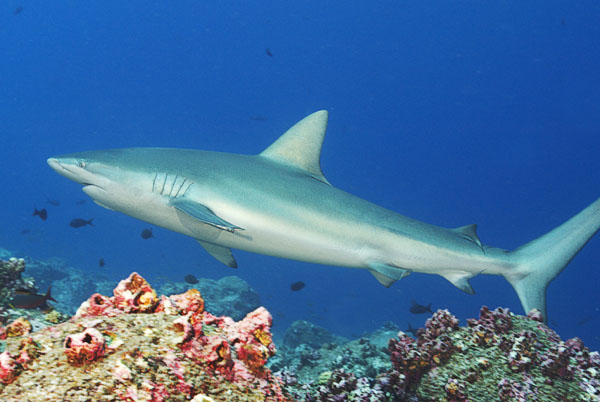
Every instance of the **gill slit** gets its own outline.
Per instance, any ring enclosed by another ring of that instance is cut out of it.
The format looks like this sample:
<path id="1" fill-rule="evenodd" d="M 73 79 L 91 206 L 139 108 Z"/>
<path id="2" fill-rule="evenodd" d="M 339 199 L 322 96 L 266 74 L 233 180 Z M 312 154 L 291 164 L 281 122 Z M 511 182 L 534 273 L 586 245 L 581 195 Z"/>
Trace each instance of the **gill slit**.
<path id="1" fill-rule="evenodd" d="M 175 195 L 175 197 L 178 197 L 181 190 L 187 179 L 185 178 L 184 178 L 179 187 Z"/>
<path id="2" fill-rule="evenodd" d="M 168 176 L 168 173 L 165 173 L 165 177 L 163 183 L 160 193 L 162 196 L 165 188 L 165 187 Z"/>
<path id="3" fill-rule="evenodd" d="M 155 190 L 155 185 L 158 174 L 156 171 L 153 181 L 152 186 L 152 191 L 154 194 Z"/>
<path id="4" fill-rule="evenodd" d="M 172 192 L 176 182 L 178 178 L 178 174 L 177 173 L 172 183 L 169 193 L 169 197 L 173 196 L 172 195 Z"/>
<path id="5" fill-rule="evenodd" d="M 191 182 L 186 189 L 183 194 L 183 196 L 185 196 L 193 185 L 195 183 Z"/>

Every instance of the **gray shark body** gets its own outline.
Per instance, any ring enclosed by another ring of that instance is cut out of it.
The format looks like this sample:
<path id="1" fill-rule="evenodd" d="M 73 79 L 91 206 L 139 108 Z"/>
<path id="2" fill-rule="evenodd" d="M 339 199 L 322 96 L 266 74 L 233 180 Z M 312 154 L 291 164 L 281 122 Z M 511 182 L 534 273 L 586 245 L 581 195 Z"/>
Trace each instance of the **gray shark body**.
<path id="1" fill-rule="evenodd" d="M 59 173 L 84 185 L 83 191 L 102 206 L 195 238 L 215 258 L 232 268 L 237 266 L 230 248 L 314 263 L 368 269 L 383 285 L 388 286 L 413 271 L 441 275 L 465 292 L 473 293 L 467 280 L 480 273 L 502 275 L 514 286 L 526 312 L 533 308 L 539 308 L 545 317 L 545 295 L 547 285 L 568 263 L 600 227 L 600 199 L 558 228 L 512 252 L 482 245 L 476 233 L 476 225 L 446 229 L 409 218 L 371 203 L 331 186 L 322 173 L 318 161 L 327 123 L 327 112 L 319 111 L 300 121 L 259 155 L 244 155 L 184 149 L 137 148 L 82 152 L 49 159 L 48 164 Z"/>

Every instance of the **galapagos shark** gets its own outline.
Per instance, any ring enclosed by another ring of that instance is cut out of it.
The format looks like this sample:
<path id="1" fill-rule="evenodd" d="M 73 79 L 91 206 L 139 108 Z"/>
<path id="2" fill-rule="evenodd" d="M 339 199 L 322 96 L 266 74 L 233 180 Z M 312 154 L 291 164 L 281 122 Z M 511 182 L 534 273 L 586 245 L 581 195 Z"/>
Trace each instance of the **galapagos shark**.
<path id="1" fill-rule="evenodd" d="M 415 220 L 356 197 L 331 185 L 320 169 L 320 155 L 328 119 L 328 111 L 321 110 L 303 118 L 257 156 L 197 150 L 162 148 L 133 148 L 90 151 L 49 158 L 46 162 L 58 173 L 83 185 L 83 191 L 101 206 L 195 238 L 217 260 L 231 267 L 238 267 L 230 249 L 241 249 L 256 253 L 319 264 L 366 269 L 386 288 L 412 272 L 441 275 L 464 292 L 474 293 L 468 279 L 480 274 L 500 275 L 507 279 L 516 291 L 526 313 L 536 307 L 546 319 L 546 288 L 600 228 L 600 198 L 568 221 L 546 234 L 512 251 L 487 246 L 481 243 L 474 224 L 448 229 Z"/>

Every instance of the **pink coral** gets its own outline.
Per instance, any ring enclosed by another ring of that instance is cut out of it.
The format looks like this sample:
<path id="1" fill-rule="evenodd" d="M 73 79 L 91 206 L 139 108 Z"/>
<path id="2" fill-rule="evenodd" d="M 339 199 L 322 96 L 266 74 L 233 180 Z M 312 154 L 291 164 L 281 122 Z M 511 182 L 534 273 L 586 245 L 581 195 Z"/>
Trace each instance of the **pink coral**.
<path id="1" fill-rule="evenodd" d="M 78 366 L 90 363 L 100 358 L 106 354 L 106 342 L 102 334 L 94 328 L 87 328 L 86 330 L 78 334 L 67 336 L 64 342 L 64 353 L 66 354 L 68 362 L 73 365 Z"/>
<path id="2" fill-rule="evenodd" d="M 18 367 L 13 357 L 9 354 L 10 353 L 6 351 L 0 354 L 0 382 L 4 384 L 8 384 L 12 383 L 18 374 Z"/>
<path id="3" fill-rule="evenodd" d="M 102 316 L 113 317 L 123 313 L 123 311 L 115 307 L 111 298 L 95 293 L 85 302 L 80 306 L 76 313 L 76 317 L 97 316 Z"/>
<path id="4" fill-rule="evenodd" d="M 204 301 L 201 296 L 200 292 L 196 289 L 190 289 L 182 294 L 170 296 L 170 300 L 175 304 L 176 308 L 180 310 L 182 314 L 186 314 L 190 312 L 196 312 L 200 313 L 204 311 Z"/>
<path id="5" fill-rule="evenodd" d="M 119 282 L 113 292 L 114 296 L 112 300 L 115 306 L 127 313 L 144 313 L 153 312 L 158 303 L 158 299 L 154 290 L 145 279 L 134 271 L 129 277 Z"/>

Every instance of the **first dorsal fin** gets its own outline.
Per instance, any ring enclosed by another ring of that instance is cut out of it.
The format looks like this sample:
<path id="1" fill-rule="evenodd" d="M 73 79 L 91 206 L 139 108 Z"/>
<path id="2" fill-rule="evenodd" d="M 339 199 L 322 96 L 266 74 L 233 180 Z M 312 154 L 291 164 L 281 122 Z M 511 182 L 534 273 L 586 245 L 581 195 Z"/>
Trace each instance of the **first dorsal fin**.
<path id="1" fill-rule="evenodd" d="M 313 177 L 325 183 L 329 184 L 322 172 L 320 166 L 320 156 L 322 145 L 326 130 L 328 118 L 328 112 L 324 110 L 320 110 L 311 114 L 298 122 L 288 130 L 280 137 L 260 154 L 261 156 L 289 165 L 305 170 Z"/>
<path id="2" fill-rule="evenodd" d="M 477 226 L 476 224 L 467 225 L 453 229 L 451 229 L 465 239 L 475 244 L 485 253 L 483 246 L 476 232 Z"/>

